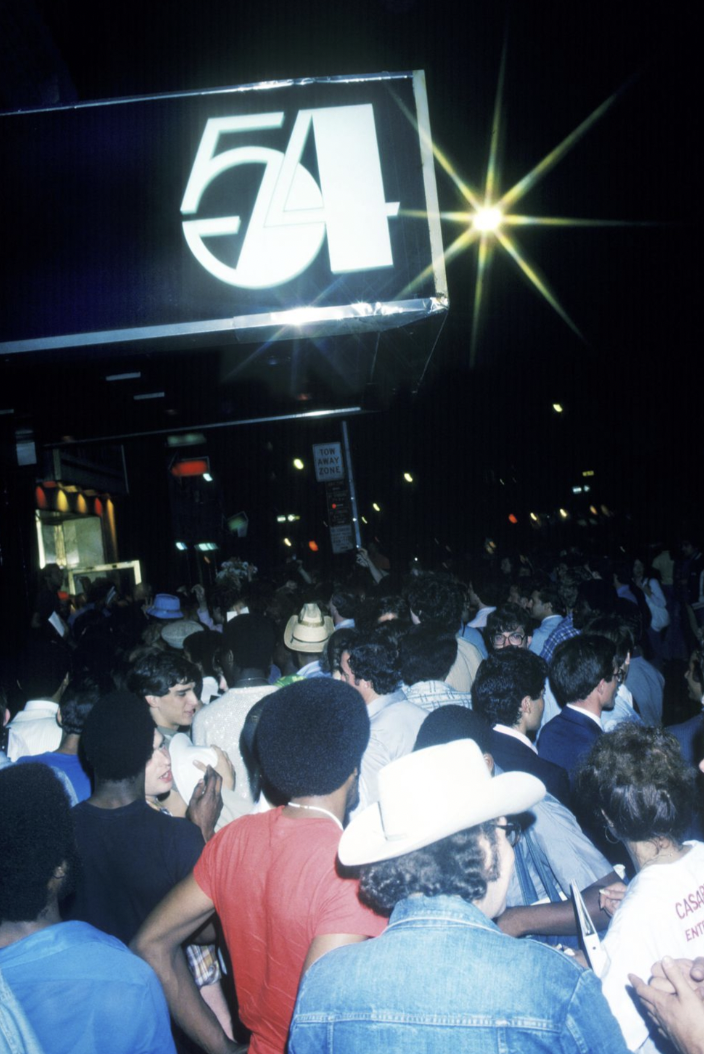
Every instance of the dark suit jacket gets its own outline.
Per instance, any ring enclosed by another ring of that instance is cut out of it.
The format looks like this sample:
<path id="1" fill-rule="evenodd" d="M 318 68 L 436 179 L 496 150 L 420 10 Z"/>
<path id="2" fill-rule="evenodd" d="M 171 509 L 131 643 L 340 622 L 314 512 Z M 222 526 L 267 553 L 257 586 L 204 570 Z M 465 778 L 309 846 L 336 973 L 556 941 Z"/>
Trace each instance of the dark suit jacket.
<path id="1" fill-rule="evenodd" d="M 677 725 L 669 726 L 664 730 L 675 736 L 679 743 L 683 758 L 690 764 L 696 767 L 704 756 L 704 719 L 700 713 L 690 719 Z"/>
<path id="2" fill-rule="evenodd" d="M 571 786 L 573 785 L 575 771 L 578 765 L 602 733 L 601 727 L 587 714 L 565 707 L 559 714 L 545 725 L 540 735 L 538 749 L 540 757 L 562 766 L 568 772 Z"/>
<path id="3" fill-rule="evenodd" d="M 533 774 L 545 784 L 547 791 L 569 808 L 570 804 L 570 784 L 568 774 L 563 767 L 541 757 L 519 740 L 494 728 L 491 733 L 491 752 L 497 764 L 505 771 L 520 771 Z"/>

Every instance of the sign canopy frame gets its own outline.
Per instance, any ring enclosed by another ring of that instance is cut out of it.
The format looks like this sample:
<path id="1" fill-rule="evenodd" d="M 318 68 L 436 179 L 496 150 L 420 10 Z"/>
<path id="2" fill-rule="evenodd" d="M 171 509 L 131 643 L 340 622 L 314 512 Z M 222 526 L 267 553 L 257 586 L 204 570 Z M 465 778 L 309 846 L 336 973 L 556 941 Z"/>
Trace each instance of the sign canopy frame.
<path id="1" fill-rule="evenodd" d="M 449 306 L 424 72 L 416 71 L 269 82 L 209 91 L 122 99 L 0 115 L 0 138 L 8 208 L 4 231 L 6 258 L 13 261 L 13 279 L 0 294 L 0 354 L 105 348 L 174 349 L 382 332 L 446 313 Z M 286 244 L 293 247 L 273 286 L 265 287 L 266 269 L 252 260 L 261 246 L 275 261 Z"/>

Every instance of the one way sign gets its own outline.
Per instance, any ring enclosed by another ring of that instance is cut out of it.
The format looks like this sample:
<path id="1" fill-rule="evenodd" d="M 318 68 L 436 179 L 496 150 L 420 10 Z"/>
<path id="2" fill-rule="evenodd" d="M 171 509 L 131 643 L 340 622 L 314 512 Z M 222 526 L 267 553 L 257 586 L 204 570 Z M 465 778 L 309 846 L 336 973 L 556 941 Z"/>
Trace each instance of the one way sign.
<path id="1" fill-rule="evenodd" d="M 325 483 L 344 479 L 346 475 L 340 443 L 313 444 L 313 452 L 316 480 Z"/>

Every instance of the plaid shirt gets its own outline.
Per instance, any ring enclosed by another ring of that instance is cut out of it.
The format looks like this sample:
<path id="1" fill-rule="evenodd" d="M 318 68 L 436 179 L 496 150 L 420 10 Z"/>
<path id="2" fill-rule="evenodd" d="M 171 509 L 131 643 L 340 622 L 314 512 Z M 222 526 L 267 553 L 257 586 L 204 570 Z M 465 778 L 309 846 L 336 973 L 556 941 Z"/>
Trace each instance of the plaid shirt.
<path id="1" fill-rule="evenodd" d="M 471 694 L 458 691 L 443 681 L 431 680 L 432 681 L 419 682 L 411 686 L 403 685 L 403 691 L 408 701 L 429 712 L 447 704 L 453 704 L 471 708 Z"/>
<path id="2" fill-rule="evenodd" d="M 217 953 L 216 945 L 191 945 L 186 946 L 186 957 L 190 971 L 198 988 L 217 983 L 222 976 Z"/>
<path id="3" fill-rule="evenodd" d="M 556 628 L 548 638 L 541 652 L 541 656 L 546 662 L 550 663 L 555 650 L 558 645 L 564 641 L 578 635 L 580 631 L 574 628 L 572 620 L 572 614 L 569 614 Z"/>

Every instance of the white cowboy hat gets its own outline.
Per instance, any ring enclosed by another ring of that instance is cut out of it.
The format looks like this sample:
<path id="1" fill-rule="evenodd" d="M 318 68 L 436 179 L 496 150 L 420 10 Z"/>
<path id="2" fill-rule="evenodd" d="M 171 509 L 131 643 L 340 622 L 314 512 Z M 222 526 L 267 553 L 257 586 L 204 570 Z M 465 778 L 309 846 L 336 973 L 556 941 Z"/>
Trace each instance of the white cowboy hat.
<path id="1" fill-rule="evenodd" d="M 379 801 L 357 814 L 343 833 L 338 852 L 341 863 L 348 866 L 365 864 L 397 857 L 431 844 L 454 833 L 503 816 L 521 813 L 543 798 L 546 792 L 544 784 L 533 775 L 520 772 L 505 773 L 492 778 L 479 747 L 473 740 L 464 739 L 426 748 L 395 760 L 381 770 L 378 777 Z"/>
<path id="2" fill-rule="evenodd" d="M 294 615 L 288 620 L 284 635 L 284 643 L 291 650 L 307 653 L 322 652 L 326 643 L 335 628 L 331 617 L 323 616 L 318 604 L 309 603 L 304 605 L 298 616 Z"/>

